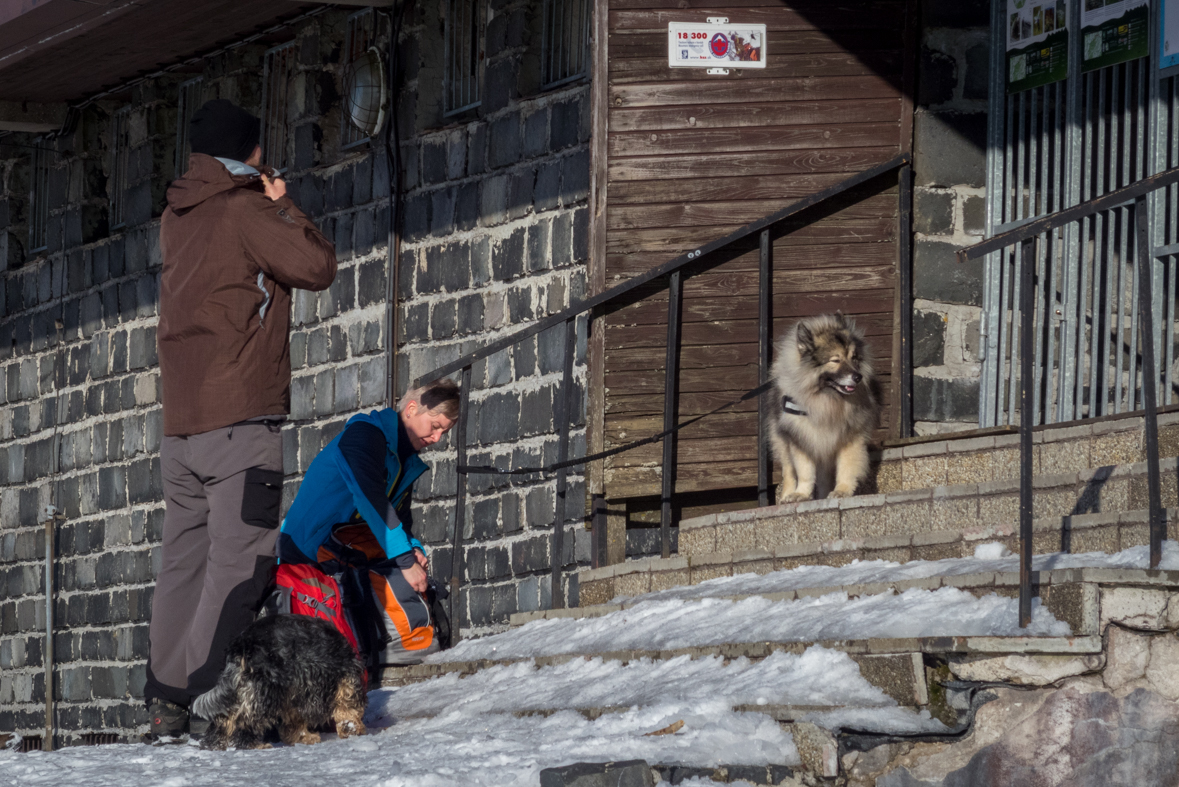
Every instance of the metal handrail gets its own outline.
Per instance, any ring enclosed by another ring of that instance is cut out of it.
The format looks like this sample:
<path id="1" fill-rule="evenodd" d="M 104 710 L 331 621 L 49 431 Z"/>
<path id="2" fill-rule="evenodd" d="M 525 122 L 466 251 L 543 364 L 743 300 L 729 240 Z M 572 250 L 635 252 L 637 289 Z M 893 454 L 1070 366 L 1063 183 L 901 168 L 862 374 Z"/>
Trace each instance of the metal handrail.
<path id="1" fill-rule="evenodd" d="M 1020 415 L 1020 591 L 1019 604 L 1020 626 L 1026 628 L 1031 623 L 1033 485 L 1032 481 L 1033 371 L 1033 340 L 1035 243 L 1041 235 L 1097 213 L 1133 202 L 1136 222 L 1136 246 L 1139 281 L 1138 301 L 1139 323 L 1142 334 L 1142 388 L 1148 485 L 1150 568 L 1156 569 L 1160 561 L 1166 524 L 1163 518 L 1158 448 L 1156 345 L 1153 323 L 1151 261 L 1167 249 L 1152 249 L 1149 237 L 1147 199 L 1152 192 L 1179 182 L 1178 167 L 1146 178 L 1102 196 L 1036 219 L 957 252 L 959 261 L 964 262 L 1016 245 L 1020 245 L 1020 375 L 1021 392 Z"/>
<path id="2" fill-rule="evenodd" d="M 675 426 L 677 408 L 680 316 L 684 278 L 727 261 L 718 252 L 759 235 L 760 262 L 759 335 L 759 378 L 763 384 L 768 378 L 772 311 L 769 299 L 772 264 L 771 228 L 783 221 L 841 195 L 880 176 L 901 169 L 899 220 L 903 225 L 911 220 L 912 180 L 910 154 L 904 153 L 882 164 L 872 167 L 677 257 L 488 344 L 418 377 L 413 384 L 415 388 L 459 371 L 461 375 L 461 415 L 455 431 L 457 479 L 451 565 L 450 594 L 450 617 L 454 621 L 462 574 L 462 535 L 465 523 L 466 489 L 467 464 L 467 412 L 473 364 L 557 325 L 564 324 L 564 368 L 554 412 L 554 428 L 559 432 L 554 526 L 551 550 L 551 603 L 554 608 L 564 605 L 561 587 L 567 468 L 570 424 L 576 399 L 573 370 L 576 347 L 576 319 L 584 313 L 650 297 L 649 293 L 636 297 L 636 290 L 653 281 L 664 278 L 669 290 L 668 333 L 664 412 L 665 430 Z M 670 555 L 671 500 L 675 478 L 675 432 L 665 437 L 661 521 L 661 551 L 664 558 Z M 758 468 L 759 503 L 767 505 L 770 480 L 769 454 L 765 426 L 769 412 L 763 403 L 759 408 Z M 899 239 L 902 258 L 901 285 L 909 281 L 906 237 L 909 230 L 902 225 Z M 595 529 L 600 530 L 604 507 L 596 498 L 593 505 Z M 903 375 L 901 402 L 910 401 L 909 380 Z M 903 297 L 908 296 L 908 286 L 903 286 Z"/>

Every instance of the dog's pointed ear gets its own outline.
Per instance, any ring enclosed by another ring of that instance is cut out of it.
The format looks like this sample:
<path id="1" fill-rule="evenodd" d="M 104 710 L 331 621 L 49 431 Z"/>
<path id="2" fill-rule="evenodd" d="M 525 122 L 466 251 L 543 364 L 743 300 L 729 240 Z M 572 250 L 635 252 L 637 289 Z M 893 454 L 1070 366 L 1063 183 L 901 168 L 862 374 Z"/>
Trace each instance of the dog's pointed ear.
<path id="1" fill-rule="evenodd" d="M 815 342 L 813 334 L 809 328 L 805 323 L 799 323 L 796 332 L 797 340 L 800 353 L 805 353 L 812 352 L 815 348 Z"/>
<path id="2" fill-rule="evenodd" d="M 846 317 L 841 310 L 837 310 L 835 314 L 836 319 L 840 327 L 846 329 L 849 327 L 849 323 Z"/>

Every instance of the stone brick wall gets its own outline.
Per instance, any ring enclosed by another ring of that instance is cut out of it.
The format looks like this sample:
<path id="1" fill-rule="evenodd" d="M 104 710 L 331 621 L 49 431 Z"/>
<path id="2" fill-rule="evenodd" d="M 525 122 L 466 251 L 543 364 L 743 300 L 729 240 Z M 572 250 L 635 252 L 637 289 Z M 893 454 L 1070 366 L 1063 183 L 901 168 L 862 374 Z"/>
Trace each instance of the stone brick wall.
<path id="1" fill-rule="evenodd" d="M 953 256 L 956 250 L 979 241 L 984 231 L 985 158 L 989 61 L 989 4 L 983 0 L 954 3 L 923 0 L 921 4 L 921 42 L 914 124 L 915 178 L 914 213 L 914 417 L 918 434 L 974 428 L 978 419 L 979 331 L 983 286 L 981 261 L 962 266 Z"/>
<path id="2" fill-rule="evenodd" d="M 77 743 L 84 732 L 113 732 L 129 738 L 147 721 L 141 702 L 151 598 L 163 521 L 158 455 L 161 421 L 155 337 L 160 263 L 157 221 L 173 171 L 177 85 L 188 73 L 145 83 L 111 101 L 89 105 L 73 133 L 51 141 L 49 249 L 27 254 L 29 135 L 11 135 L 0 149 L 0 411 L 0 731 L 39 735 L 44 726 L 44 507 L 57 508 L 54 604 L 59 743 Z M 399 391 L 418 375 L 583 297 L 588 243 L 588 85 L 586 79 L 545 91 L 539 83 L 539 2 L 490 2 L 482 106 L 456 118 L 441 116 L 441 24 L 436 4 L 421 4 L 401 35 L 407 80 L 399 104 L 405 191 L 404 237 L 400 258 L 397 373 Z M 310 461 L 354 413 L 384 405 L 389 368 L 386 307 L 390 180 L 382 142 L 340 151 L 340 97 L 347 12 L 330 10 L 288 31 L 299 51 L 291 98 L 288 191 L 336 243 L 340 273 L 325 293 L 295 292 L 293 297 L 291 418 L 284 428 L 285 509 Z M 466 635 L 502 629 L 511 613 L 550 605 L 548 571 L 556 492 L 551 477 L 470 477 L 460 623 Z M 554 460 L 553 402 L 561 369 L 562 333 L 558 328 L 475 365 L 468 422 L 471 463 L 503 466 Z M 415 532 L 431 548 L 434 575 L 449 578 L 455 483 L 453 439 L 424 456 L 434 467 L 415 488 Z M 263 54 L 280 36 L 203 61 L 207 97 L 225 97 L 259 112 Z M 111 113 L 132 105 L 126 228 L 108 230 Z M 565 563 L 588 562 L 582 477 L 574 475 L 568 497 Z M 584 451 L 584 322 L 579 322 L 575 453 Z M 567 603 L 577 603 L 576 575 L 564 588 Z"/>

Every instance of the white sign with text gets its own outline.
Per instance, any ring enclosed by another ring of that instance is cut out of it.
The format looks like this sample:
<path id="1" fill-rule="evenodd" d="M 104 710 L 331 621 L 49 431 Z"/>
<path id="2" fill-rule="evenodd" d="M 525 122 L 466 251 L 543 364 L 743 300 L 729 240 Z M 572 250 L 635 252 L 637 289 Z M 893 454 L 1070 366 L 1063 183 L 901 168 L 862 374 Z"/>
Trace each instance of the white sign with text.
<path id="1" fill-rule="evenodd" d="M 669 67 L 726 68 L 764 68 L 766 55 L 766 24 L 743 24 L 679 23 L 671 22 L 668 27 Z"/>

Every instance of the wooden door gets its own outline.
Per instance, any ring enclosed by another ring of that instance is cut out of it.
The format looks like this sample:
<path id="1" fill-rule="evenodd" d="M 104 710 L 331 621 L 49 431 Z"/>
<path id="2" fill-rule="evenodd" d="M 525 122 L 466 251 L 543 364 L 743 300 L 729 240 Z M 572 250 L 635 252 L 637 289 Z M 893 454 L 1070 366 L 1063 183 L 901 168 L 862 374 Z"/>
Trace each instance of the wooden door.
<path id="1" fill-rule="evenodd" d="M 598 140 L 599 180 L 605 182 L 598 285 L 611 286 L 909 149 L 911 136 L 910 74 L 912 11 L 909 0 L 838 2 L 764 0 L 608 0 L 605 64 L 599 63 L 599 111 L 605 115 L 605 140 Z M 800 316 L 842 311 L 866 328 L 883 376 L 887 403 L 885 430 L 891 425 L 897 257 L 898 199 L 895 179 L 857 191 L 775 242 L 773 292 L 775 337 Z M 752 243 L 747 252 L 684 283 L 679 415 L 682 421 L 737 397 L 758 385 L 757 338 L 758 255 Z M 667 301 L 665 288 L 651 287 L 649 298 L 605 315 L 598 349 L 601 447 L 612 447 L 662 430 Z M 678 445 L 677 493 L 751 489 L 756 486 L 757 404 L 754 400 L 682 430 Z M 668 22 L 704 22 L 708 16 L 726 16 L 734 23 L 766 23 L 766 68 L 711 77 L 702 69 L 670 69 L 667 60 Z M 611 500 L 660 494 L 662 448 L 655 444 L 608 459 L 601 478 L 602 490 Z"/>

